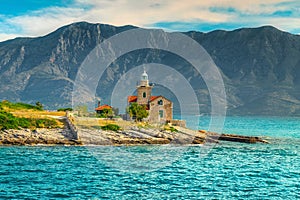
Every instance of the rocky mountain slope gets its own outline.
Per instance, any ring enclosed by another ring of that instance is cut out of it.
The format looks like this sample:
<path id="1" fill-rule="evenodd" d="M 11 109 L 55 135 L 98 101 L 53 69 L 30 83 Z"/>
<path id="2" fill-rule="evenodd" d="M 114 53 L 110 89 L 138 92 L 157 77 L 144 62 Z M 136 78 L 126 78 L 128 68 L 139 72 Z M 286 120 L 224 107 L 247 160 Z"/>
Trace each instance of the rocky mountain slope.
<path id="1" fill-rule="evenodd" d="M 300 114 L 300 36 L 284 32 L 269 26 L 249 29 L 245 28 L 232 31 L 223 31 L 219 30 L 207 33 L 193 31 L 184 33 L 197 41 L 205 48 L 221 71 L 225 83 L 228 108 L 228 113 L 236 115 L 264 115 L 295 116 Z M 53 109 L 59 107 L 66 107 L 71 105 L 71 93 L 78 69 L 85 58 L 94 47 L 102 41 L 120 32 L 135 28 L 131 26 L 116 27 L 102 24 L 93 24 L 81 22 L 65 26 L 45 36 L 36 38 L 18 38 L 0 43 L 0 100 L 21 101 L 32 103 L 39 101 L 43 103 L 46 108 Z M 110 93 L 117 80 L 130 69 L 140 64 L 153 62 L 165 64 L 182 71 L 194 86 L 200 101 L 201 112 L 206 113 L 210 112 L 209 94 L 204 82 L 199 83 L 198 79 L 184 61 L 171 55 L 167 52 L 160 52 L 152 50 L 142 50 L 133 52 L 116 60 L 113 66 L 106 71 L 104 77 L 99 83 L 96 94 L 106 101 L 105 96 Z M 168 91 L 162 87 L 157 87 L 157 92 Z M 170 91 L 167 96 L 176 102 Z"/>

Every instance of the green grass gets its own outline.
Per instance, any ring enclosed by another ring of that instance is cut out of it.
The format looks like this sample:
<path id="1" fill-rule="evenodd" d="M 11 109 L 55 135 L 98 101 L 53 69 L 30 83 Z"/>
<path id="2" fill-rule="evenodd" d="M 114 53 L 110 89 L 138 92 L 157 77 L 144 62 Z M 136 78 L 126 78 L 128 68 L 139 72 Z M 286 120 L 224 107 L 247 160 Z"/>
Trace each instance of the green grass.
<path id="1" fill-rule="evenodd" d="M 2 108 L 6 108 L 16 110 L 21 110 L 25 109 L 36 110 L 40 111 L 43 110 L 41 107 L 34 105 L 24 103 L 20 102 L 14 103 L 7 101 L 3 101 L 1 102 L 0 103 L 0 107 Z"/>
<path id="2" fill-rule="evenodd" d="M 54 128 L 58 127 L 58 125 L 56 121 L 52 119 L 34 119 L 30 118 L 16 117 L 10 113 L 6 112 L 7 111 L 0 110 L 0 130 L 16 129 L 25 128 L 35 129 L 36 128 Z"/>
<path id="3" fill-rule="evenodd" d="M 166 130 L 172 132 L 178 132 L 178 130 L 172 126 L 166 125 L 164 126 L 164 130 Z"/>
<path id="4" fill-rule="evenodd" d="M 171 132 L 177 132 L 179 131 L 175 128 L 171 126 L 170 129 Z"/>

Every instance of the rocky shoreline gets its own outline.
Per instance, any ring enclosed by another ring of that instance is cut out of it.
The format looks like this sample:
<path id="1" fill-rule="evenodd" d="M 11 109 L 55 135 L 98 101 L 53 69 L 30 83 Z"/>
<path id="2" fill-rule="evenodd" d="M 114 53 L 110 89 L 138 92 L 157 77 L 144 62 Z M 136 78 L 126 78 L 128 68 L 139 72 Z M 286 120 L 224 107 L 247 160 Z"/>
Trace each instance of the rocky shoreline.
<path id="1" fill-rule="evenodd" d="M 39 145 L 81 145 L 81 142 L 76 140 L 73 136 L 71 132 L 66 128 L 62 129 L 57 128 L 55 129 L 40 129 L 32 130 L 28 129 L 14 130 L 6 130 L 0 131 L 0 145 L 19 145 L 21 146 L 26 145 L 30 146 Z"/>
<path id="2" fill-rule="evenodd" d="M 178 127 L 178 131 L 174 132 L 156 129 L 142 128 L 132 127 L 124 131 L 108 131 L 97 129 L 88 129 L 80 128 L 76 133 L 67 126 L 63 129 L 41 129 L 31 130 L 27 129 L 17 130 L 8 130 L 0 131 L 0 145 L 28 145 L 32 146 L 37 145 L 132 145 L 167 144 L 176 144 L 174 145 L 191 144 L 217 143 L 221 140 L 244 143 L 268 143 L 268 142 L 258 137 L 244 136 L 229 134 L 220 134 L 203 131 L 194 131 L 186 128 Z"/>
<path id="3" fill-rule="evenodd" d="M 80 135 L 80 140 L 83 144 L 102 145 L 128 145 L 151 144 L 170 144 L 181 145 L 194 144 L 215 143 L 219 143 L 220 140 L 225 141 L 245 143 L 268 143 L 267 141 L 259 137 L 245 136 L 230 134 L 220 134 L 204 131 L 194 131 L 186 128 L 178 127 L 177 126 L 178 132 L 162 131 L 163 130 L 132 127 L 125 131 L 121 131 L 115 132 L 99 130 L 83 129 L 80 130 L 78 135 Z"/>

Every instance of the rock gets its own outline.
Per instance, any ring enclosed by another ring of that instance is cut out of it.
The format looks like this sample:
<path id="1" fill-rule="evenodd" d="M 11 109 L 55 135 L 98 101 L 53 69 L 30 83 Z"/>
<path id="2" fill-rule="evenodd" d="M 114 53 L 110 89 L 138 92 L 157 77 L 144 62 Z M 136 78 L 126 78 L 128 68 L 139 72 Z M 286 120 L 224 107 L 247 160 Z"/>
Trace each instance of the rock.
<path id="1" fill-rule="evenodd" d="M 65 129 L 38 129 L 34 130 L 26 129 L 23 129 L 19 130 L 10 130 L 0 131 L 0 145 L 35 145 L 39 144 L 52 145 L 81 145 L 81 141 L 76 141 L 72 138 L 67 136 L 65 133 L 66 133 Z"/>

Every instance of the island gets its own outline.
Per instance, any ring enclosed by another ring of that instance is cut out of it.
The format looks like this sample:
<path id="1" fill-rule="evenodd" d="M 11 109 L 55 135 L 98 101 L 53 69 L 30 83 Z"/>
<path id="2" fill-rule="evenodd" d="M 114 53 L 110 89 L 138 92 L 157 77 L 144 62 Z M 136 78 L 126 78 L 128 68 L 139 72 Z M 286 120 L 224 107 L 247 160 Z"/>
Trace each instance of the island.
<path id="1" fill-rule="evenodd" d="M 261 142 L 262 143 L 267 143 L 267 141 L 259 137 L 243 136 L 239 135 L 214 133 L 203 130 L 192 130 L 185 127 L 172 125 L 171 123 L 161 124 L 152 124 L 148 122 L 143 122 L 132 120 L 124 120 L 119 117 L 113 118 L 100 118 L 96 115 L 93 117 L 81 116 L 76 112 L 72 112 L 71 109 L 58 109 L 58 111 L 49 111 L 43 110 L 42 105 L 38 102 L 34 105 L 22 103 L 14 103 L 7 101 L 0 102 L 0 145 L 94 145 L 139 145 L 176 144 L 184 145 L 193 144 L 217 143 L 221 140 L 234 142 L 253 143 Z"/>

